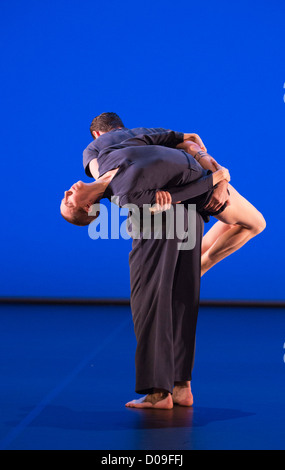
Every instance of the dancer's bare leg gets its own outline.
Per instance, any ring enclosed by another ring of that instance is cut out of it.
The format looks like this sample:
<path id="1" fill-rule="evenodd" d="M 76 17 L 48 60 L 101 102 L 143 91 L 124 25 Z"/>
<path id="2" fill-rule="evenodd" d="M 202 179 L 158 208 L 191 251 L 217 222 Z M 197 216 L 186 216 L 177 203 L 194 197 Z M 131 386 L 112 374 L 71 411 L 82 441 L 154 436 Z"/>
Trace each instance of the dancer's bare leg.
<path id="1" fill-rule="evenodd" d="M 223 259 L 239 249 L 247 242 L 265 229 L 266 224 L 262 214 L 229 184 L 230 196 L 230 205 L 220 214 L 215 217 L 221 222 L 214 225 L 206 236 L 204 243 L 201 265 L 201 275 L 205 274 L 212 267 Z M 225 224 L 229 226 L 227 230 Z"/>
<path id="2" fill-rule="evenodd" d="M 173 402 L 171 394 L 169 392 L 160 390 L 155 390 L 154 393 L 145 396 L 139 399 L 130 401 L 131 402 L 126 403 L 126 407 L 145 409 L 173 409 Z"/>
<path id="3" fill-rule="evenodd" d="M 219 221 L 217 221 L 211 228 L 203 237 L 202 242 L 201 253 L 202 255 L 208 251 L 213 245 L 221 235 L 233 227 L 234 225 L 227 224 L 223 222 Z"/>

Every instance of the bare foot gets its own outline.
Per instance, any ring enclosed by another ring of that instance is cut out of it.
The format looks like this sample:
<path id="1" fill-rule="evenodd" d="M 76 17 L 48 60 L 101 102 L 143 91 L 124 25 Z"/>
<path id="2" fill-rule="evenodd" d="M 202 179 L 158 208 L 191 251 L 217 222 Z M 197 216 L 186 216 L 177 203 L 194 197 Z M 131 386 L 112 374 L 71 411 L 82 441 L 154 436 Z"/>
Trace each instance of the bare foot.
<path id="1" fill-rule="evenodd" d="M 190 382 L 179 382 L 181 383 L 176 383 L 173 390 L 173 403 L 175 403 L 181 406 L 186 406 L 190 407 L 193 406 L 193 402 L 194 402 L 192 393 L 191 391 L 191 387 Z"/>
<path id="2" fill-rule="evenodd" d="M 124 406 L 133 408 L 162 409 L 172 409 L 173 407 L 173 403 L 172 398 L 170 393 L 164 392 L 166 393 L 156 393 L 147 395 L 139 399 L 128 402 L 128 403 Z"/>

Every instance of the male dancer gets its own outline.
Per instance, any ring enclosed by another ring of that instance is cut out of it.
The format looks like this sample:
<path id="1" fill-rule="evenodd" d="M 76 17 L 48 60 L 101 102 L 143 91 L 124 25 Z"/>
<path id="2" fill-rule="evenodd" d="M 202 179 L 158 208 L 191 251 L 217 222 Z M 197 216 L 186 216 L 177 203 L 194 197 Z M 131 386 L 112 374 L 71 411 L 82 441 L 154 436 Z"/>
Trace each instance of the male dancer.
<path id="1" fill-rule="evenodd" d="M 133 249 L 130 255 L 131 281 L 132 291 L 131 302 L 138 345 L 136 356 L 137 370 L 137 392 L 142 393 L 148 393 L 147 397 L 129 403 L 128 406 L 169 408 L 173 406 L 170 395 L 174 382 L 173 401 L 181 405 L 191 406 L 193 399 L 190 387 L 191 369 L 193 358 L 193 347 L 195 339 L 195 331 L 199 290 L 196 273 L 200 271 L 197 262 L 197 250 L 177 253 L 177 246 L 175 241 L 165 240 L 134 240 Z M 199 234 L 201 238 L 201 225 L 197 224 Z M 157 293 L 157 285 L 158 279 L 161 287 Z M 147 277 L 141 279 L 145 271 Z M 193 302 L 191 308 L 191 293 Z"/>

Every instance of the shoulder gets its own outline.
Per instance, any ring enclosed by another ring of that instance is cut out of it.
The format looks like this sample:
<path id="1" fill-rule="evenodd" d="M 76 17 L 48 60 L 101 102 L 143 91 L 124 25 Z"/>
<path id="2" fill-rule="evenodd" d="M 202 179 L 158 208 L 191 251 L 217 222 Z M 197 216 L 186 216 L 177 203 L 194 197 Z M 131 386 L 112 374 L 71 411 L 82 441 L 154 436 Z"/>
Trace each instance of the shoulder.
<path id="1" fill-rule="evenodd" d="M 135 135 L 142 134 L 144 135 L 151 134 L 155 133 L 166 132 L 167 130 L 163 128 L 152 128 L 141 127 L 137 128 L 131 129 Z"/>
<path id="2" fill-rule="evenodd" d="M 83 166 L 87 175 L 90 176 L 92 176 L 90 172 L 89 166 L 90 162 L 98 157 L 99 151 L 96 145 L 96 141 L 92 142 L 84 149 L 83 154 Z"/>
<path id="3" fill-rule="evenodd" d="M 91 142 L 90 142 L 84 150 L 83 153 L 94 152 L 98 151 L 98 148 L 96 140 L 95 140 Z"/>

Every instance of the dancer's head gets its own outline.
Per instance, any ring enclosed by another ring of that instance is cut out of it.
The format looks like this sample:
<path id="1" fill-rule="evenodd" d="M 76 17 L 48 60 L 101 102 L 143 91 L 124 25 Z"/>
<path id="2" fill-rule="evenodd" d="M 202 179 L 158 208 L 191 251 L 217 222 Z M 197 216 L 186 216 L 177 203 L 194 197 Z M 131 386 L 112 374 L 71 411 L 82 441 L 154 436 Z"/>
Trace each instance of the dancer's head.
<path id="1" fill-rule="evenodd" d="M 100 182 L 86 183 L 79 181 L 73 185 L 69 190 L 64 192 L 64 197 L 61 202 L 60 209 L 63 218 L 74 225 L 83 226 L 88 225 L 99 216 L 99 211 L 94 215 L 89 215 L 92 209 L 92 205 L 99 202 L 103 194 L 105 189 Z"/>
<path id="2" fill-rule="evenodd" d="M 111 112 L 106 112 L 108 113 L 103 113 L 93 119 L 91 124 L 90 127 L 90 131 L 93 138 L 94 139 L 98 138 L 99 136 L 112 130 L 124 127 L 124 125 L 120 117 L 115 113 Z"/>

